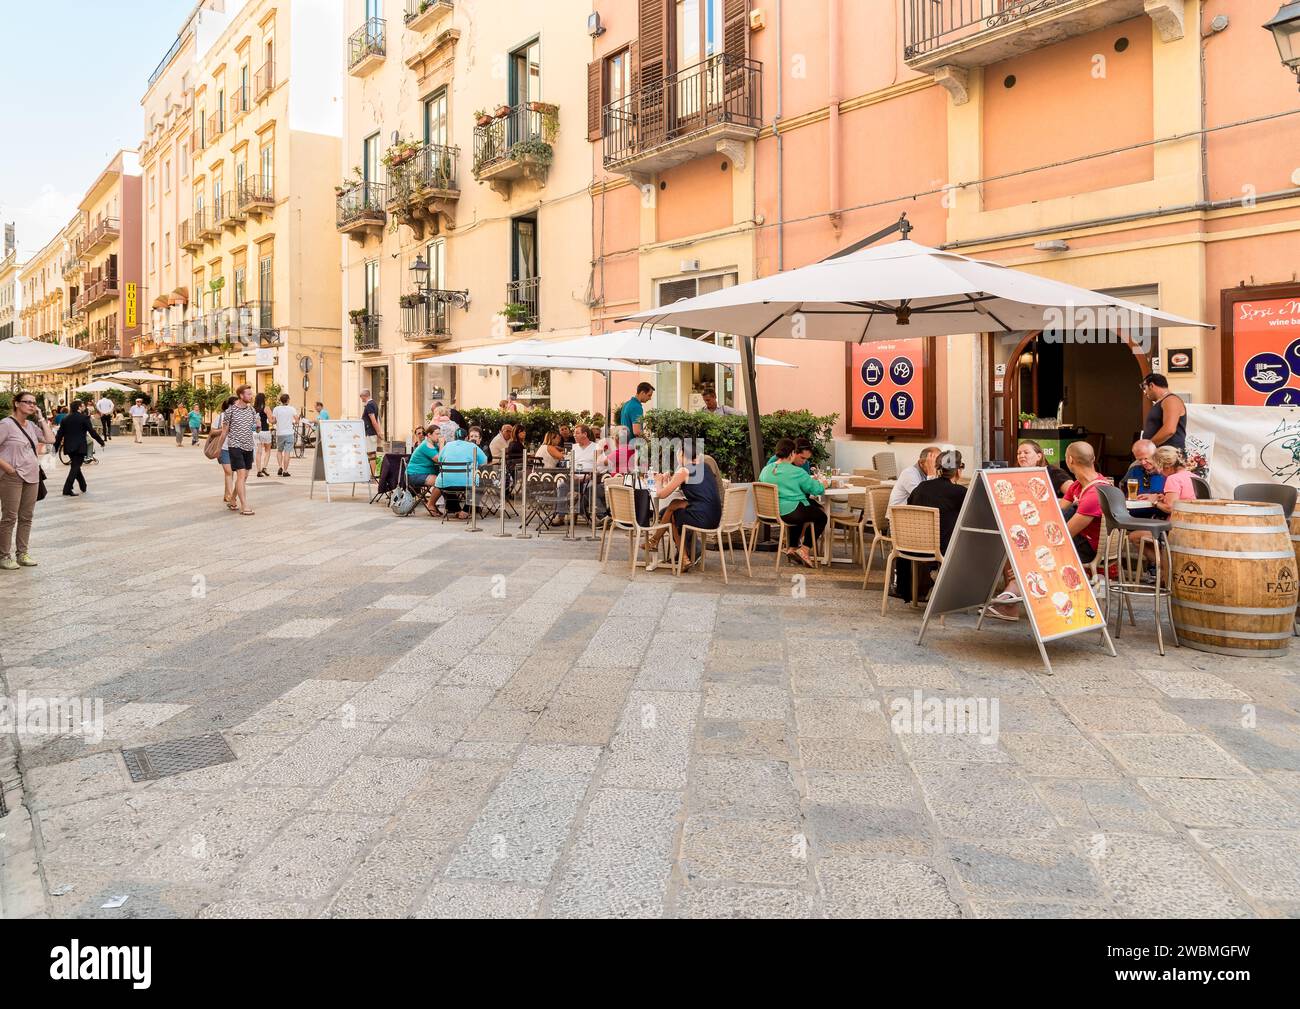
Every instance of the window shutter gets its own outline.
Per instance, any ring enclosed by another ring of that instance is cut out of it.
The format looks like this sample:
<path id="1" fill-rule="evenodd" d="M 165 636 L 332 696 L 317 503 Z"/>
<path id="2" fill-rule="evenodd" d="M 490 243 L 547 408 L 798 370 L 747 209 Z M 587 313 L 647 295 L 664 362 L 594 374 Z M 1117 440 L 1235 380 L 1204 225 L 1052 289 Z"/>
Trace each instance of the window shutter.
<path id="1" fill-rule="evenodd" d="M 736 59 L 743 59 L 749 56 L 749 0 L 724 0 L 723 12 L 724 32 L 724 51 L 727 56 Z"/>
<path id="2" fill-rule="evenodd" d="M 665 141 L 667 133 L 665 79 L 668 73 L 668 28 L 669 0 L 638 0 L 638 55 L 636 65 L 639 76 L 632 85 L 640 91 L 636 105 L 637 125 L 641 147 L 649 147 Z"/>
<path id="3" fill-rule="evenodd" d="M 587 80 L 588 120 L 588 141 L 600 141 L 602 134 L 602 114 L 604 102 L 604 60 L 598 60 L 588 64 Z"/>

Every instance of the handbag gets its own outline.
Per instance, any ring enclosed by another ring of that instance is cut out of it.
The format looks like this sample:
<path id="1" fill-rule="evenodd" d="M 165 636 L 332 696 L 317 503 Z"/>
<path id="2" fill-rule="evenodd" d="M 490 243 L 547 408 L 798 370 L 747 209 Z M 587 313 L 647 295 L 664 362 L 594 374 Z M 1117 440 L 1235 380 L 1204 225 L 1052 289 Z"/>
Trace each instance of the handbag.
<path id="1" fill-rule="evenodd" d="M 209 459 L 214 460 L 218 459 L 223 448 L 228 431 L 228 426 L 223 422 L 222 427 L 210 430 L 204 445 L 204 455 Z"/>
<path id="2" fill-rule="evenodd" d="M 637 525 L 643 527 L 649 527 L 653 524 L 654 510 L 649 490 L 643 486 L 640 477 L 634 472 L 632 476 L 632 483 L 634 498 L 634 511 Z"/>
<path id="3" fill-rule="evenodd" d="M 23 434 L 30 444 L 38 462 L 38 488 L 37 501 L 44 500 L 47 495 L 45 468 L 41 465 L 41 456 L 36 447 L 36 444 L 24 427 L 19 421 L 11 416 L 10 418 Z"/>

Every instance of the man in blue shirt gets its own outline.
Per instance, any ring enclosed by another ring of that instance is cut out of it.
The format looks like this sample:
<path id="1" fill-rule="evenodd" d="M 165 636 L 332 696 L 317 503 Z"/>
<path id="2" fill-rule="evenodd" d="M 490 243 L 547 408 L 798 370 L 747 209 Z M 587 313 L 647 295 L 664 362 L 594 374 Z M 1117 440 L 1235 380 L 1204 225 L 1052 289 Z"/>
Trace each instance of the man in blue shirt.
<path id="1" fill-rule="evenodd" d="M 644 414 L 644 404 L 651 400 L 655 391 L 653 385 L 647 382 L 641 382 L 637 387 L 635 396 L 627 401 L 620 412 L 619 425 L 628 429 L 633 437 L 643 437 L 642 418 Z"/>
<path id="2" fill-rule="evenodd" d="M 315 406 L 318 416 L 318 420 L 329 420 L 330 416 L 328 412 L 324 407 L 323 403 L 317 402 Z"/>
<path id="3" fill-rule="evenodd" d="M 1138 494 L 1157 494 L 1163 492 L 1164 476 L 1160 473 L 1153 460 L 1156 445 L 1152 440 L 1140 439 L 1132 447 L 1134 463 L 1125 474 L 1122 485 L 1127 494 L 1127 481 L 1136 480 L 1138 484 Z"/>
<path id="4" fill-rule="evenodd" d="M 455 511 L 455 518 L 465 519 L 469 517 L 464 507 L 464 493 L 469 484 L 469 477 L 466 471 L 455 472 L 457 468 L 469 463 L 475 471 L 487 464 L 487 456 L 477 445 L 463 439 L 463 432 L 458 431 L 456 440 L 446 443 L 437 456 L 441 471 L 435 480 L 435 489 L 431 491 L 429 504 L 430 510 L 441 494 L 449 516 Z M 478 484 L 478 473 L 474 472 L 474 483 Z"/>

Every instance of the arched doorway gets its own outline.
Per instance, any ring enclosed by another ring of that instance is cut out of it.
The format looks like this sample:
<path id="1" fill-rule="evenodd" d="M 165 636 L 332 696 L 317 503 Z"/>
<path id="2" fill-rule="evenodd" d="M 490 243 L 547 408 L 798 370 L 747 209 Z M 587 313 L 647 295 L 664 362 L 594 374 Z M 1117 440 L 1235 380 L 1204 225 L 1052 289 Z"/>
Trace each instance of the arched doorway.
<path id="1" fill-rule="evenodd" d="M 1007 356 L 1001 391 L 992 393 L 1001 399 L 1002 426 L 996 426 L 991 416 L 990 443 L 994 458 L 1012 461 L 1019 439 L 1032 438 L 1052 449 L 1053 463 L 1062 465 L 1063 445 L 1078 438 L 1089 441 L 1097 452 L 1099 471 L 1113 476 L 1123 472 L 1129 464 L 1132 439 L 1140 429 L 1144 410 L 1139 385 L 1142 377 L 1151 370 L 1149 354 L 1116 337 L 1093 341 L 1084 332 L 1063 340 L 1041 330 L 1026 332 Z M 1023 431 L 1019 419 L 1022 412 L 1041 417 L 1056 417 L 1059 411 L 1062 427 Z"/>

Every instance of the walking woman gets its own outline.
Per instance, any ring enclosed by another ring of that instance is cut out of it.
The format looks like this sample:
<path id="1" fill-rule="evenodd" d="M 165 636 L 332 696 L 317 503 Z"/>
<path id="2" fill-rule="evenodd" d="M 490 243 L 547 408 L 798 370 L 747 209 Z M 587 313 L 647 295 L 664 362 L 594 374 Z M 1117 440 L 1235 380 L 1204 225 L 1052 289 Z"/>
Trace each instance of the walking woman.
<path id="1" fill-rule="evenodd" d="M 219 462 L 222 468 L 224 476 L 224 485 L 223 502 L 230 506 L 235 482 L 231 462 L 229 449 L 224 443 L 219 456 Z M 223 403 L 211 426 L 211 430 L 217 430 L 221 429 L 225 411 L 235 403 L 236 397 L 231 395 Z"/>
<path id="2" fill-rule="evenodd" d="M 74 401 L 71 411 L 59 426 L 53 446 L 56 452 L 62 449 L 68 456 L 69 468 L 62 492 L 64 496 L 77 496 L 73 483 L 79 486 L 82 493 L 86 493 L 87 485 L 82 470 L 88 451 L 91 438 L 104 447 L 103 438 L 94 430 L 94 425 L 85 409 L 85 403 Z"/>
<path id="3" fill-rule="evenodd" d="M 172 413 L 171 421 L 177 447 L 182 447 L 184 438 L 188 428 L 188 412 L 184 404 L 178 403 Z"/>
<path id="4" fill-rule="evenodd" d="M 39 411 L 35 395 L 21 390 L 14 396 L 14 413 L 0 421 L 0 569 L 8 570 L 36 566 L 28 551 L 31 527 L 40 490 L 39 444 L 53 444 L 54 435 L 48 422 Z"/>
<path id="5" fill-rule="evenodd" d="M 260 477 L 269 476 L 267 469 L 273 450 L 273 440 L 269 418 L 266 411 L 266 397 L 264 393 L 257 393 L 253 404 L 253 408 L 257 416 L 260 426 L 257 433 L 257 446 L 256 476 Z"/>

